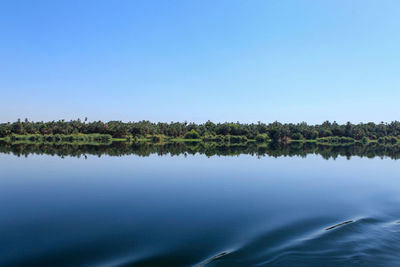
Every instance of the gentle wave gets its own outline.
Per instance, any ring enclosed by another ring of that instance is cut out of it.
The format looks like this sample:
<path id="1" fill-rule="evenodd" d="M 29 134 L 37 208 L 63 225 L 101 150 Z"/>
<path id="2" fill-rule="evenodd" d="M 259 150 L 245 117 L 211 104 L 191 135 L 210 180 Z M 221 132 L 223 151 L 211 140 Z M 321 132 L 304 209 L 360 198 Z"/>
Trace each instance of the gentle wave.
<path id="1" fill-rule="evenodd" d="M 400 256 L 397 252 L 400 248 L 400 234 L 398 220 L 390 223 L 374 218 L 365 217 L 356 219 L 347 220 L 327 227 L 322 225 L 315 229 L 312 221 L 306 221 L 281 227 L 259 236 L 254 240 L 233 251 L 222 253 L 205 260 L 195 266 L 291 266 L 310 266 L 314 263 L 323 264 L 323 266 L 392 266 L 400 263 Z"/>

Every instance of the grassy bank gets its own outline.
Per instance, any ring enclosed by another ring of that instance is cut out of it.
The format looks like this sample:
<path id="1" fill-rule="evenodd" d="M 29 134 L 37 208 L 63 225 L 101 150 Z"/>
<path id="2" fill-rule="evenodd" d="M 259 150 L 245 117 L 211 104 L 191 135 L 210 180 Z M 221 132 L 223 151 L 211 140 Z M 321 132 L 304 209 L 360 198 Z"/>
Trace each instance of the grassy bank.
<path id="1" fill-rule="evenodd" d="M 0 140 L 10 143 L 44 143 L 67 144 L 75 143 L 84 144 L 93 144 L 97 143 L 104 144 L 108 144 L 112 142 L 112 138 L 111 135 L 97 134 L 88 134 L 66 135 L 48 135 L 33 134 L 29 135 L 14 135 L 6 136 Z"/>
<path id="2" fill-rule="evenodd" d="M 374 140 L 366 138 L 358 140 L 348 137 L 328 137 L 313 139 L 283 139 L 279 141 L 269 139 L 267 136 L 259 136 L 255 139 L 249 139 L 245 136 L 238 136 L 228 135 L 224 136 L 220 135 L 214 136 L 205 136 L 197 138 L 187 138 L 181 137 L 173 138 L 162 135 L 149 135 L 142 137 L 134 137 L 130 136 L 115 138 L 107 134 L 85 134 L 63 135 L 47 135 L 35 134 L 17 135 L 13 134 L 5 137 L 1 137 L 0 141 L 4 141 L 8 143 L 44 143 L 67 144 L 109 144 L 113 142 L 124 142 L 135 143 L 139 142 L 158 143 L 205 143 L 228 144 L 232 145 L 237 144 L 245 145 L 249 143 L 255 143 L 259 145 L 266 144 L 273 142 L 286 144 L 291 143 L 313 143 L 330 146 L 337 146 L 352 145 L 356 143 L 366 145 L 370 143 L 376 143 L 388 145 L 400 145 L 400 139 L 396 137 L 383 137 Z"/>
<path id="3" fill-rule="evenodd" d="M 175 142 L 201 142 L 204 140 L 200 139 L 193 139 L 177 138 L 173 138 L 171 139 L 170 140 L 170 141 Z"/>

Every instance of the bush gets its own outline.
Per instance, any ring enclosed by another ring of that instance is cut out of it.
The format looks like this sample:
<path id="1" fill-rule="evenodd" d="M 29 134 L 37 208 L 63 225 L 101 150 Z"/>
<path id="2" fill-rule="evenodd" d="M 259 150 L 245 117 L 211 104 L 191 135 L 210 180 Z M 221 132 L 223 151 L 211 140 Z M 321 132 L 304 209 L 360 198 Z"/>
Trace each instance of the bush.
<path id="1" fill-rule="evenodd" d="M 262 135 L 257 135 L 255 139 L 256 141 L 261 143 L 262 142 L 266 141 L 266 138 Z"/>
<path id="2" fill-rule="evenodd" d="M 229 143 L 230 141 L 230 137 L 231 136 L 227 135 L 223 137 L 223 140 L 225 143 Z"/>
<path id="3" fill-rule="evenodd" d="M 217 135 L 214 140 L 219 143 L 223 142 L 224 138 L 222 135 Z"/>
<path id="4" fill-rule="evenodd" d="M 161 141 L 161 138 L 158 136 L 152 136 L 152 142 L 156 142 L 157 143 Z"/>
<path id="5" fill-rule="evenodd" d="M 247 142 L 247 138 L 244 136 L 230 136 L 230 143 L 243 143 Z"/>
<path id="6" fill-rule="evenodd" d="M 199 139 L 200 137 L 200 136 L 193 128 L 191 131 L 187 132 L 184 136 L 185 139 Z"/>
<path id="7" fill-rule="evenodd" d="M 303 139 L 303 135 L 300 133 L 294 133 L 291 138 L 294 140 L 299 140 Z"/>

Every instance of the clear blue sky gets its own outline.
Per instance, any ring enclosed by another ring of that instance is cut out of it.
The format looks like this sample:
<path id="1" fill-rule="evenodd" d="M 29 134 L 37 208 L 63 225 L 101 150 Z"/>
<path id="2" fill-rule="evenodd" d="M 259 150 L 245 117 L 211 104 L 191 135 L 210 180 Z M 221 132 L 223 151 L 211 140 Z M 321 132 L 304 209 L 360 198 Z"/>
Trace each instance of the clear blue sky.
<path id="1" fill-rule="evenodd" d="M 13 121 L 17 119 L 50 120 L 81 118 L 87 117 L 91 120 L 116 120 L 188 121 L 203 122 L 209 119 L 215 121 L 268 122 L 272 121 L 321 123 L 325 120 L 347 122 L 400 120 L 400 1 L 354 0 L 323 1 L 319 0 L 286 0 L 239 1 L 231 0 L 133 1 L 67 0 L 31 1 L 5 0 L 0 2 L 0 121 Z"/>

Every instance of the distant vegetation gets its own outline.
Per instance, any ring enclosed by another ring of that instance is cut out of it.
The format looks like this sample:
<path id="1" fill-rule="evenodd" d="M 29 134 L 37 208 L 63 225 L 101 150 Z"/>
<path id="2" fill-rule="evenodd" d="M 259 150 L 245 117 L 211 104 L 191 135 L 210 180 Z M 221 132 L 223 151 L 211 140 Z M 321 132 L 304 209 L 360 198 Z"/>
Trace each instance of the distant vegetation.
<path id="1" fill-rule="evenodd" d="M 400 136 L 400 122 L 396 121 L 389 123 L 365 123 L 355 124 L 347 123 L 343 125 L 329 121 L 316 125 L 309 125 L 305 123 L 294 124 L 290 123 L 284 124 L 277 122 L 266 124 L 261 122 L 248 124 L 240 123 L 214 123 L 210 121 L 200 124 L 183 122 L 159 123 L 153 123 L 149 121 L 129 122 L 114 121 L 104 122 L 99 121 L 91 122 L 76 120 L 69 121 L 31 122 L 26 119 L 23 121 L 19 120 L 12 123 L 0 123 L 0 138 L 9 142 L 25 141 L 36 142 L 108 142 L 116 140 L 160 142 L 169 141 L 198 141 L 235 144 L 236 143 L 256 142 L 260 143 L 273 142 L 285 143 L 296 142 L 315 142 L 329 144 L 344 144 L 377 142 L 383 144 L 398 144 Z"/>

